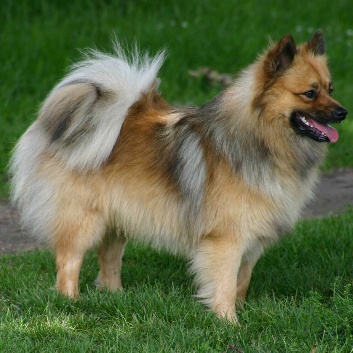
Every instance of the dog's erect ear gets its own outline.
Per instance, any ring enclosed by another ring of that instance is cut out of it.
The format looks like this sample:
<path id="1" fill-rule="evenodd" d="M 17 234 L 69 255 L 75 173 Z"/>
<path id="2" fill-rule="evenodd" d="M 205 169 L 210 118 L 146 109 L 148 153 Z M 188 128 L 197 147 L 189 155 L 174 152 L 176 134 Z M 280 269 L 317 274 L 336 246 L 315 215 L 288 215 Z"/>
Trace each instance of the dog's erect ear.
<path id="1" fill-rule="evenodd" d="M 307 44 L 307 49 L 313 53 L 315 55 L 324 55 L 326 51 L 326 47 L 322 31 L 321 32 L 320 30 L 316 32 L 313 37 Z"/>
<path id="2" fill-rule="evenodd" d="M 265 64 L 267 73 L 271 76 L 277 75 L 282 73 L 290 67 L 292 63 L 297 50 L 293 37 L 289 34 L 285 35 L 278 43 L 271 48 L 267 55 L 267 59 Z"/>

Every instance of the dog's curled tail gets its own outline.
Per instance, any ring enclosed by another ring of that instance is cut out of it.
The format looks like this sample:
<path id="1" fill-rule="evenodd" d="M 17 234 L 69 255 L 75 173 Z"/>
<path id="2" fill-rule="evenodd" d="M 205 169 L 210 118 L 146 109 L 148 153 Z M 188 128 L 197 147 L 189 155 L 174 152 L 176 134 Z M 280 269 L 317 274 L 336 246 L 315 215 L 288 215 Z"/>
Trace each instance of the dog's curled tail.
<path id="1" fill-rule="evenodd" d="M 71 169 L 86 171 L 97 168 L 108 159 L 118 137 L 129 108 L 138 100 L 142 93 L 147 92 L 158 86 L 157 74 L 164 60 L 164 52 L 159 52 L 153 59 L 146 54 L 140 54 L 136 47 L 129 57 L 124 53 L 119 44 L 115 43 L 115 56 L 107 55 L 94 50 L 90 51 L 85 60 L 74 65 L 71 72 L 54 88 L 45 101 L 41 109 L 37 122 L 48 139 L 48 148 Z"/>

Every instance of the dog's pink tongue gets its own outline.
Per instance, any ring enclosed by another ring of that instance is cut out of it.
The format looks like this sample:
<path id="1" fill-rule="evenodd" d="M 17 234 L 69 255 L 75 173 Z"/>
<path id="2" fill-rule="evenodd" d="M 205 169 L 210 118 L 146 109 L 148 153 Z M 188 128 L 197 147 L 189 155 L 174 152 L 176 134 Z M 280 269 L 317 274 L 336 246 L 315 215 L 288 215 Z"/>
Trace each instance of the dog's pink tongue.
<path id="1" fill-rule="evenodd" d="M 306 118 L 309 123 L 316 129 L 320 131 L 326 135 L 329 138 L 330 142 L 334 143 L 338 141 L 339 135 L 336 129 L 327 124 L 322 124 L 312 119 L 308 118 Z"/>

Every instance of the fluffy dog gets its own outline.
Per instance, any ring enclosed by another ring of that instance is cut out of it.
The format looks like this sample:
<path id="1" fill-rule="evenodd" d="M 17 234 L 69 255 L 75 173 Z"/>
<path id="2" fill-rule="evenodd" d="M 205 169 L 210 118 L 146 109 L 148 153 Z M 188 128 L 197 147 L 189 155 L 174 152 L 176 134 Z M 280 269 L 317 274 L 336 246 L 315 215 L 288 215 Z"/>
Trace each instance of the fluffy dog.
<path id="1" fill-rule="evenodd" d="M 92 51 L 86 60 L 75 65 L 70 73 L 54 88 L 45 101 L 36 120 L 23 135 L 15 148 L 10 165 L 12 176 L 12 198 L 18 206 L 24 227 L 55 250 L 57 270 L 56 288 L 62 294 L 75 298 L 78 294 L 78 278 L 84 254 L 92 247 L 98 247 L 100 270 L 97 280 L 98 288 L 116 291 L 122 288 L 120 273 L 124 247 L 128 239 L 138 239 L 188 257 L 198 288 L 197 296 L 219 316 L 237 322 L 235 303 L 244 301 L 253 268 L 264 250 L 292 228 L 306 202 L 311 198 L 314 185 L 318 177 L 318 167 L 325 155 L 328 142 L 337 142 L 338 132 L 328 124 L 341 122 L 348 112 L 332 97 L 333 88 L 325 54 L 325 45 L 322 33 L 318 31 L 309 42 L 297 47 L 291 35 L 287 35 L 273 45 L 251 65 L 240 73 L 233 83 L 211 102 L 201 107 L 174 108 L 169 105 L 158 92 L 158 71 L 164 60 L 163 51 L 153 58 L 134 52 L 130 60 L 117 45 L 115 57 Z"/>

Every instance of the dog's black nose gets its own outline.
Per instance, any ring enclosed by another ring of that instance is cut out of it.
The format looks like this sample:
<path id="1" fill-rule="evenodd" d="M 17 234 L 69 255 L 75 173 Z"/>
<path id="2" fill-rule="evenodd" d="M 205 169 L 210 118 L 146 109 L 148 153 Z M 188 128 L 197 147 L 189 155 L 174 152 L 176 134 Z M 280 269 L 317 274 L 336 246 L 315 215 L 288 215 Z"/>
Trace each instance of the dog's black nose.
<path id="1" fill-rule="evenodd" d="M 341 107 L 336 107 L 333 112 L 334 116 L 340 121 L 342 121 L 347 117 L 345 116 L 349 113 L 348 112 L 345 108 Z"/>

